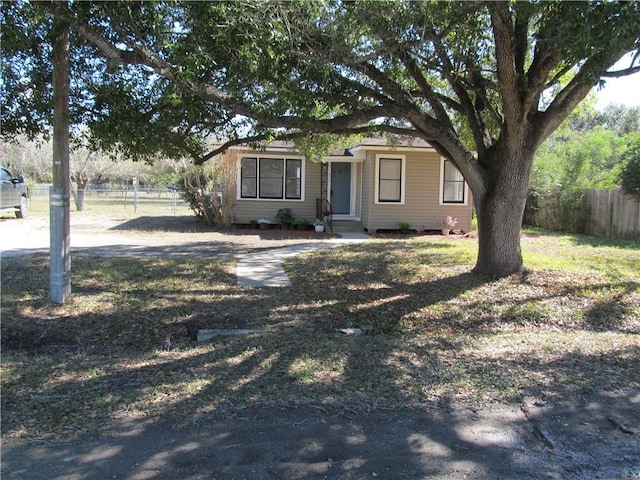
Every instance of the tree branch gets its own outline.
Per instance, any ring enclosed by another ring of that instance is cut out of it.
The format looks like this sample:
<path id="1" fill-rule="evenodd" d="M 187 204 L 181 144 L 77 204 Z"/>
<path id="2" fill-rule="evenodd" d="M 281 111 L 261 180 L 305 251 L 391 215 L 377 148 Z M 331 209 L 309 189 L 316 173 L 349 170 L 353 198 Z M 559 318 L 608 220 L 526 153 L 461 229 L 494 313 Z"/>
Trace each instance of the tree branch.
<path id="1" fill-rule="evenodd" d="M 36 2 L 36 5 L 50 13 L 53 17 L 61 19 L 67 22 L 74 27 L 83 38 L 99 49 L 107 59 L 107 69 L 111 72 L 115 71 L 118 66 L 128 64 L 138 64 L 142 60 L 136 56 L 135 52 L 128 50 L 123 50 L 116 47 L 98 32 L 82 22 L 69 11 L 63 4 L 59 4 L 55 2 Z"/>
<path id="2" fill-rule="evenodd" d="M 403 49 L 401 53 L 401 57 L 406 69 L 411 75 L 422 92 L 425 98 L 435 113 L 436 118 L 452 130 L 454 130 L 450 119 L 440 100 L 431 86 L 427 81 L 419 67 L 416 61 L 406 49 Z"/>
<path id="3" fill-rule="evenodd" d="M 490 14 L 496 51 L 497 76 L 499 83 L 499 90 L 502 100 L 505 127 L 509 130 L 515 128 L 514 122 L 520 123 L 523 117 L 522 105 L 518 87 L 519 83 L 516 65 L 515 41 L 509 3 L 504 2 L 491 2 L 488 6 Z"/>
<path id="4" fill-rule="evenodd" d="M 515 40 L 514 49 L 514 54 L 515 68 L 519 78 L 523 81 L 527 79 L 524 74 L 527 53 L 528 39 L 528 35 L 530 16 L 525 10 L 528 6 L 526 3 L 521 9 L 517 3 L 516 6 L 516 18 L 514 30 L 514 36 Z M 521 91 L 525 91 L 527 86 L 526 83 L 518 86 Z"/>
<path id="5" fill-rule="evenodd" d="M 367 63 L 360 67 L 362 72 L 375 82 L 394 100 L 395 104 L 408 109 L 415 110 L 417 108 L 410 95 L 401 85 L 374 66 Z"/>
<path id="6" fill-rule="evenodd" d="M 95 45 L 107 58 L 113 65 L 132 64 L 141 64 L 147 66 L 163 77 L 173 82 L 178 88 L 191 93 L 198 97 L 211 101 L 236 114 L 241 115 L 254 119 L 266 128 L 280 128 L 297 129 L 303 127 L 317 133 L 325 133 L 367 123 L 377 118 L 389 116 L 389 106 L 363 108 L 351 114 L 329 119 L 310 120 L 295 116 L 272 116 L 263 112 L 257 112 L 249 105 L 232 97 L 223 91 L 209 84 L 195 80 L 186 79 L 176 72 L 174 67 L 154 52 L 141 40 L 135 42 L 131 47 L 133 51 L 127 51 L 117 48 L 107 40 L 98 32 L 83 23 L 67 9 L 44 2 L 39 4 L 51 14 L 66 20 L 89 42 Z"/>
<path id="7" fill-rule="evenodd" d="M 527 78 L 527 93 L 524 100 L 525 104 L 537 109 L 538 100 L 543 91 L 551 85 L 548 79 L 549 75 L 558 64 L 560 58 L 558 54 L 550 52 L 546 47 L 544 41 L 539 41 L 536 45 L 533 60 L 526 74 Z M 570 66 L 563 69 L 554 76 L 554 83 L 563 75 L 573 67 Z"/>
<path id="8" fill-rule="evenodd" d="M 605 72 L 600 75 L 601 77 L 610 78 L 617 78 L 629 75 L 640 72 L 640 64 L 638 66 L 616 71 L 609 71 Z"/>
<path id="9" fill-rule="evenodd" d="M 564 120 L 575 108 L 579 103 L 589 92 L 593 87 L 597 81 L 598 76 L 593 74 L 592 65 L 595 62 L 593 58 L 586 61 L 576 76 L 570 81 L 568 85 L 559 92 L 546 110 L 540 113 L 534 121 L 534 129 L 533 148 L 537 148 Z"/>
<path id="10" fill-rule="evenodd" d="M 225 142 L 198 159 L 194 163 L 197 165 L 201 165 L 212 158 L 227 151 L 229 148 L 240 145 L 246 145 L 266 140 L 273 141 L 280 141 L 293 140 L 298 138 L 302 138 L 314 133 L 327 133 L 325 132 L 300 131 L 278 135 L 274 135 L 270 133 L 261 134 L 247 137 L 238 138 Z M 332 130 L 330 133 L 340 135 L 346 135 L 369 134 L 380 132 L 390 133 L 401 136 L 416 137 L 418 131 L 411 129 L 407 129 L 386 125 L 369 126 L 348 128 Z"/>
<path id="11" fill-rule="evenodd" d="M 449 84 L 451 88 L 460 101 L 460 112 L 467 118 L 476 147 L 476 149 L 480 154 L 490 145 L 491 139 L 482 116 L 475 107 L 465 87 L 462 82 L 455 73 L 454 65 L 448 55 L 447 50 L 440 37 L 434 31 L 432 37 L 434 38 L 433 43 L 437 55 L 443 65 L 442 74 Z M 477 69 L 477 66 L 466 66 L 471 69 Z"/>

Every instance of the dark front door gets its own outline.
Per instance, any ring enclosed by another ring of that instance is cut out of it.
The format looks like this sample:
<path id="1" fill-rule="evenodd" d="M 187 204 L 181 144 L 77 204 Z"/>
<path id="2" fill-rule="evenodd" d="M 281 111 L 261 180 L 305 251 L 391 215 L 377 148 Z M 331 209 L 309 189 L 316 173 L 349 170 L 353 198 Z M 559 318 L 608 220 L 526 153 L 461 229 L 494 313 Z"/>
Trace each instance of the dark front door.
<path id="1" fill-rule="evenodd" d="M 331 162 L 331 175 L 330 200 L 333 214 L 350 214 L 351 198 L 351 163 L 347 162 Z"/>

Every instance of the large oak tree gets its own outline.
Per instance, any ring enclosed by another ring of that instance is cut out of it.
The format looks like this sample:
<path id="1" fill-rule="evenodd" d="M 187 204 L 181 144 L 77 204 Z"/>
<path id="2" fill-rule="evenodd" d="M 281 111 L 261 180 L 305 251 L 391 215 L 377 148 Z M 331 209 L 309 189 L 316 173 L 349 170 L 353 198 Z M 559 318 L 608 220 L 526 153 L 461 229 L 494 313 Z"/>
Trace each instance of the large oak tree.
<path id="1" fill-rule="evenodd" d="M 640 2 L 442 2 L 316 1 L 283 2 L 91 2 L 18 4 L 11 7 L 15 19 L 35 11 L 70 22 L 82 58 L 78 58 L 76 93 L 82 108 L 81 122 L 90 128 L 97 145 L 141 157 L 159 152 L 172 155 L 188 154 L 201 164 L 220 151 L 206 151 L 206 139 L 215 133 L 225 141 L 223 149 L 240 142 L 336 133 L 341 134 L 377 132 L 424 139 L 459 167 L 473 191 L 479 226 L 479 251 L 475 271 L 497 276 L 509 275 L 523 267 L 519 236 L 534 152 L 603 77 L 629 74 L 640 70 Z M 6 112 L 8 124 L 19 126 L 25 106 L 16 102 Z M 637 52 L 627 69 L 615 72 L 608 71 L 625 53 Z M 6 16 L 17 36 L 40 23 L 20 23 Z M 9 76 L 15 84 L 30 72 L 24 64 Z M 10 56 L 26 50 L 9 41 Z"/>

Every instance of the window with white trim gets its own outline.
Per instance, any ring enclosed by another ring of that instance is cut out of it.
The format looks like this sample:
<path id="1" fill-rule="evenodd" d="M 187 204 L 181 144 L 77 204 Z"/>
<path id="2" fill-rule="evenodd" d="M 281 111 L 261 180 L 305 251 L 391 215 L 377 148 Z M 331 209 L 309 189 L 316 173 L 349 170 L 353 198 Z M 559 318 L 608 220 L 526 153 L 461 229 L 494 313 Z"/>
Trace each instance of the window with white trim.
<path id="1" fill-rule="evenodd" d="M 241 190 L 240 194 L 241 198 L 257 198 L 257 158 L 243 158 L 241 165 Z"/>
<path id="2" fill-rule="evenodd" d="M 394 157 L 384 156 L 376 156 L 376 184 L 375 199 L 376 203 L 404 203 L 405 177 L 405 156 Z"/>
<path id="3" fill-rule="evenodd" d="M 443 158 L 441 174 L 441 203 L 446 204 L 466 204 L 466 184 L 464 178 L 460 172 L 451 161 L 444 159 Z"/>
<path id="4" fill-rule="evenodd" d="M 286 159 L 285 178 L 285 197 L 288 199 L 302 199 L 302 159 Z"/>
<path id="5" fill-rule="evenodd" d="M 248 157 L 244 157 L 241 162 L 240 175 L 240 198 L 255 199 L 279 199 L 302 200 L 302 159 L 294 158 Z"/>

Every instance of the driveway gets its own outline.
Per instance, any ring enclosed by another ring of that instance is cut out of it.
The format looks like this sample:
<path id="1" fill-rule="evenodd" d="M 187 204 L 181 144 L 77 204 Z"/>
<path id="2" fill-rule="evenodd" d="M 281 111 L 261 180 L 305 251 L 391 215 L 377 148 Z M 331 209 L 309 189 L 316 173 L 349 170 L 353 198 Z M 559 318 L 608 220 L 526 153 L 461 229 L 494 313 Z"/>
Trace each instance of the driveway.
<path id="1" fill-rule="evenodd" d="M 236 257 L 252 252 L 295 245 L 314 243 L 321 239 L 329 239 L 330 235 L 284 230 L 237 230 L 221 233 L 195 221 L 194 216 L 147 216 L 137 217 L 122 215 L 102 215 L 82 213 L 73 213 L 71 217 L 70 237 L 72 253 L 102 256 L 166 256 L 207 258 Z M 35 253 L 48 253 L 50 240 L 49 217 L 34 216 L 22 220 L 6 217 L 0 218 L 0 250 L 5 258 Z"/>

